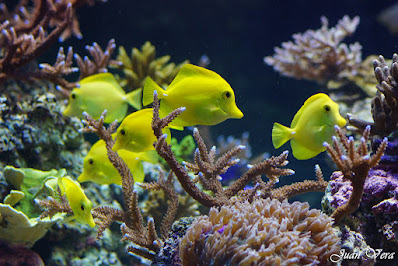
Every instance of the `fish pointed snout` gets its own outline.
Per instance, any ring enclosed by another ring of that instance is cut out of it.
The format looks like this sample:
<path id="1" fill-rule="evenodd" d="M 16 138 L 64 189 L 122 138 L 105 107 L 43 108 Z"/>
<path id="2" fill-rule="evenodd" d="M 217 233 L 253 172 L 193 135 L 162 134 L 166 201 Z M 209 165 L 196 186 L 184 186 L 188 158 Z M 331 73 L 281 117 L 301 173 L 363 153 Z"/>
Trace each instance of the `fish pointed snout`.
<path id="1" fill-rule="evenodd" d="M 233 109 L 231 113 L 231 117 L 234 118 L 239 119 L 243 117 L 244 116 L 242 112 L 241 112 L 239 108 L 238 109 L 237 107 Z"/>
<path id="2" fill-rule="evenodd" d="M 87 174 L 83 171 L 77 179 L 80 183 L 88 181 L 88 179 Z"/>
<path id="3" fill-rule="evenodd" d="M 337 125 L 341 128 L 345 126 L 347 122 L 344 118 L 340 116 L 339 121 L 338 119 Z"/>
<path id="4" fill-rule="evenodd" d="M 120 149 L 123 149 L 123 144 L 122 146 L 121 142 L 116 140 L 115 144 L 113 145 L 112 150 L 116 152 L 117 151 Z"/>
<path id="5" fill-rule="evenodd" d="M 69 105 L 64 109 L 63 113 L 62 111 L 63 116 L 71 116 L 71 109 Z"/>
<path id="6" fill-rule="evenodd" d="M 87 215 L 87 216 L 85 220 L 88 225 L 93 228 L 93 226 L 94 228 L 96 224 L 95 223 L 92 215 L 91 212 Z"/>

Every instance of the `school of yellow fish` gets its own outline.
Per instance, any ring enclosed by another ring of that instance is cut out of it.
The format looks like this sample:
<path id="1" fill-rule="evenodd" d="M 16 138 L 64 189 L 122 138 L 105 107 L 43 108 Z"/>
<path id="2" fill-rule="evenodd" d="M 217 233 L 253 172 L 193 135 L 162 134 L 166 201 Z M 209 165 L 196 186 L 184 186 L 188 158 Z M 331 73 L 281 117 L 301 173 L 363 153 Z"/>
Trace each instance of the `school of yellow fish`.
<path id="1" fill-rule="evenodd" d="M 181 130 L 185 127 L 199 125 L 215 125 L 231 118 L 241 119 L 244 115 L 237 106 L 235 100 L 235 93 L 228 83 L 218 74 L 210 70 L 190 64 L 186 64 L 180 70 L 170 85 L 164 90 L 148 76 L 143 88 L 126 94 L 117 82 L 113 75 L 109 73 L 97 74 L 83 79 L 80 83 L 80 87 L 73 90 L 70 95 L 69 103 L 64 112 L 65 115 L 81 117 L 84 110 L 97 120 L 104 110 L 108 111 L 105 122 L 110 123 L 117 120 L 122 122 L 113 136 L 116 140 L 112 149 L 117 152 L 126 163 L 130 169 L 136 182 L 143 182 L 145 175 L 141 161 L 157 163 L 157 155 L 154 149 L 153 144 L 156 140 L 151 127 L 153 112 L 152 108 L 140 109 L 153 102 L 153 95 L 156 90 L 160 103 L 160 117 L 164 117 L 174 110 L 180 107 L 186 107 L 185 111 L 174 120 L 164 131 L 169 142 L 171 138 L 170 128 Z M 330 142 L 334 133 L 334 126 L 344 127 L 347 121 L 340 115 L 338 104 L 332 101 L 327 94 L 319 93 L 308 98 L 293 118 L 290 128 L 275 122 L 272 131 L 272 143 L 276 149 L 290 140 L 293 156 L 300 160 L 310 159 L 325 150 L 323 142 Z M 91 181 L 100 184 L 114 184 L 121 185 L 121 178 L 117 171 L 109 161 L 104 142 L 100 140 L 93 145 L 84 160 L 83 172 L 78 178 L 79 182 Z M 77 221 L 95 226 L 91 213 L 92 204 L 85 195 L 79 183 L 69 178 L 62 178 L 59 182 L 62 191 L 68 199 Z M 126 116 L 129 104 L 138 110 Z"/>

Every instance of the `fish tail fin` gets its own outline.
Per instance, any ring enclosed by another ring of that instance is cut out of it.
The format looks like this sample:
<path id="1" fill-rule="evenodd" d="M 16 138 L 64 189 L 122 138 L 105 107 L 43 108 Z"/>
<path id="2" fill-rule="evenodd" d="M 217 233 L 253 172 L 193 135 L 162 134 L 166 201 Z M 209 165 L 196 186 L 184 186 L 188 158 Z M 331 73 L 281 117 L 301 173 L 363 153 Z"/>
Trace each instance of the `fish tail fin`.
<path id="1" fill-rule="evenodd" d="M 142 108 L 142 103 L 141 105 L 142 95 L 142 88 L 135 90 L 131 92 L 126 95 L 126 99 L 129 104 L 137 110 L 143 109 Z"/>
<path id="2" fill-rule="evenodd" d="M 276 149 L 280 147 L 292 138 L 292 130 L 288 127 L 287 127 L 275 122 L 272 129 L 272 141 L 273 145 Z"/>
<path id="3" fill-rule="evenodd" d="M 155 90 L 156 90 L 158 94 L 158 98 L 160 99 L 162 98 L 165 91 L 164 89 L 163 89 L 157 84 L 149 77 L 147 77 L 145 83 L 143 91 L 143 105 L 145 106 L 153 102 L 153 95 Z"/>

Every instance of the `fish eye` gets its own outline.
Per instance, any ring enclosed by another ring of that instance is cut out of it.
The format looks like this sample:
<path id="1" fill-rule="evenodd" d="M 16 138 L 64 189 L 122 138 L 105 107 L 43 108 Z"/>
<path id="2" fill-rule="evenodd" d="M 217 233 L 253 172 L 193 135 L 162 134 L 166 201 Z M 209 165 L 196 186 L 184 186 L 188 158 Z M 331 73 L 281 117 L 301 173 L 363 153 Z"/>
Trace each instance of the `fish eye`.
<path id="1" fill-rule="evenodd" d="M 121 129 L 120 132 L 122 135 L 125 135 L 126 133 L 124 129 Z"/>
<path id="2" fill-rule="evenodd" d="M 89 159 L 89 161 L 88 161 L 91 166 L 94 162 L 93 159 Z"/>
<path id="3" fill-rule="evenodd" d="M 80 207 L 83 212 L 85 209 L 85 207 L 82 203 Z"/>
<path id="4" fill-rule="evenodd" d="M 329 105 L 325 105 L 324 108 L 326 112 L 329 112 L 330 110 L 330 106 Z"/>
<path id="5" fill-rule="evenodd" d="M 72 93 L 71 96 L 72 99 L 75 99 L 76 98 L 76 94 L 74 93 Z"/>
<path id="6" fill-rule="evenodd" d="M 232 96 L 230 91 L 225 91 L 223 94 L 223 98 L 226 99 L 228 99 Z"/>

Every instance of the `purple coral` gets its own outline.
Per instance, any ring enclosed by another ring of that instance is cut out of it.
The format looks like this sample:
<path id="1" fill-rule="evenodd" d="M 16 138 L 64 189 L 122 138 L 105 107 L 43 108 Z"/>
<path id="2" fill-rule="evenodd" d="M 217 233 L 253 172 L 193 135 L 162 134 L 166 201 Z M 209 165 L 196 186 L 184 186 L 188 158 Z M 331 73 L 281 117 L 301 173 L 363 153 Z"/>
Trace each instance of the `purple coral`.
<path id="1" fill-rule="evenodd" d="M 387 171 L 394 173 L 398 173 L 398 139 L 393 139 L 392 141 L 389 137 L 389 141 L 386 149 L 377 168 L 381 168 Z M 376 139 L 372 141 L 372 150 L 377 150 L 377 149 L 380 144 L 382 140 L 380 139 Z"/>
<path id="2" fill-rule="evenodd" d="M 361 206 L 371 208 L 375 214 L 395 214 L 398 210 L 398 176 L 390 172 L 387 172 L 381 169 L 371 169 L 365 183 L 363 196 Z M 328 196 L 330 204 L 334 209 L 345 204 L 348 200 L 352 192 L 351 182 L 344 179 L 342 174 L 339 170 L 332 174 L 328 189 L 331 195 Z"/>

